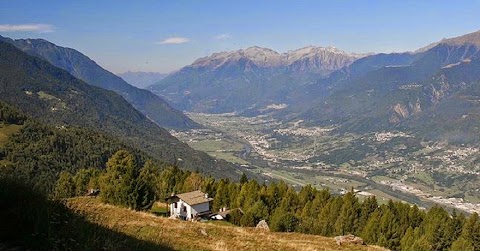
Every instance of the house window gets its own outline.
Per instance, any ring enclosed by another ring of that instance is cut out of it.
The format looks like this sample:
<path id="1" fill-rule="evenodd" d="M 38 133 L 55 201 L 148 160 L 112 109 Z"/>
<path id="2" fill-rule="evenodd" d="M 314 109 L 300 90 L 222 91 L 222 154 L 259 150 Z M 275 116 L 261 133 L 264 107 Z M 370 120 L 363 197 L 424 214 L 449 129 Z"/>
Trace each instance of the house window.
<path id="1" fill-rule="evenodd" d="M 183 206 L 183 211 L 186 212 L 187 211 L 187 207 L 185 206 Z"/>
<path id="2" fill-rule="evenodd" d="M 176 210 L 177 206 L 177 203 L 175 203 L 177 202 L 173 203 L 173 206 Z"/>

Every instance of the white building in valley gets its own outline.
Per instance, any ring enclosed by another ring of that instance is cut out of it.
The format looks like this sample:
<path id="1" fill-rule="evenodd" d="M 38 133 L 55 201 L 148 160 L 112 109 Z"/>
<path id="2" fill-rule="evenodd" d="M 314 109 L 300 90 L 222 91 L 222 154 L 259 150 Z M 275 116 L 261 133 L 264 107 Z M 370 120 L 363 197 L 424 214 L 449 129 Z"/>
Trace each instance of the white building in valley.
<path id="1" fill-rule="evenodd" d="M 208 197 L 208 195 L 200 191 L 195 191 L 186 193 L 178 194 L 174 194 L 167 199 L 169 206 L 170 216 L 177 217 L 186 220 L 191 220 L 207 216 L 211 213 L 210 208 L 210 203 L 213 199 Z"/>

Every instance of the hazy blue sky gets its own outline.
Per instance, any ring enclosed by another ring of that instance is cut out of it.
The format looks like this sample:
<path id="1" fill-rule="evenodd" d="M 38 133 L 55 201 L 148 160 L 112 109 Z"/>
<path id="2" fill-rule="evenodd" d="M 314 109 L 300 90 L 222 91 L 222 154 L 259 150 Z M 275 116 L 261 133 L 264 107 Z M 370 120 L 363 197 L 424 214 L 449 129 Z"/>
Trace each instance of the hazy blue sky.
<path id="1" fill-rule="evenodd" d="M 192 63 L 195 59 L 218 51 L 239 49 L 255 45 L 270 48 L 282 52 L 310 45 L 325 46 L 331 45 L 349 52 L 385 52 L 414 50 L 438 40 L 480 30 L 480 0 L 462 1 L 328 1 L 231 1 L 227 0 L 215 1 L 74 1 L 31 1 L 11 0 L 0 3 L 0 34 L 11 38 L 43 38 L 62 46 L 72 47 L 87 55 L 101 65 L 115 73 L 130 70 L 168 72 Z"/>

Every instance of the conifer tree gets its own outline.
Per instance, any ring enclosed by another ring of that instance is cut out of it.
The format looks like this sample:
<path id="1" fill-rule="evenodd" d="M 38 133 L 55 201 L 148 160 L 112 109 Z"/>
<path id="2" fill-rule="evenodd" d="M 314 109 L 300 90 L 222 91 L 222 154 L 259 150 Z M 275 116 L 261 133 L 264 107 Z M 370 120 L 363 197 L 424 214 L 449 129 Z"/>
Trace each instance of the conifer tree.
<path id="1" fill-rule="evenodd" d="M 74 176 L 73 177 L 75 185 L 75 193 L 77 196 L 81 196 L 86 194 L 88 189 L 88 187 L 90 180 L 90 174 L 88 170 L 89 169 L 85 169 L 81 168 L 83 169 L 78 170 Z"/>
<path id="2" fill-rule="evenodd" d="M 358 222 L 358 227 L 356 231 L 357 235 L 359 235 L 362 233 L 363 229 L 366 225 L 368 220 L 373 212 L 378 209 L 378 205 L 377 200 L 375 196 L 370 196 L 365 199 L 361 205 L 360 214 L 360 218 Z"/>
<path id="3" fill-rule="evenodd" d="M 72 175 L 68 172 L 62 171 L 59 176 L 59 178 L 56 183 L 54 190 L 54 198 L 59 199 L 69 198 L 75 196 L 75 183 Z"/>
<path id="4" fill-rule="evenodd" d="M 245 173 L 243 172 L 241 177 L 240 178 L 239 183 L 240 181 L 241 186 L 242 185 L 247 182 L 248 182 L 248 179 Z"/>
<path id="5" fill-rule="evenodd" d="M 368 243 L 377 243 L 380 237 L 380 226 L 381 214 L 381 210 L 377 209 L 371 215 L 367 221 L 367 223 L 363 229 L 361 236 Z"/>
<path id="6" fill-rule="evenodd" d="M 411 250 L 412 247 L 415 242 L 414 229 L 410 226 L 405 233 L 400 242 L 400 243 L 401 250 L 407 251 Z"/>
<path id="7" fill-rule="evenodd" d="M 343 196 L 343 201 L 339 216 L 335 223 L 336 234 L 339 235 L 354 234 L 358 226 L 359 220 L 360 206 L 358 201 L 353 190 Z"/>
<path id="8" fill-rule="evenodd" d="M 133 155 L 124 150 L 119 150 L 108 160 L 106 172 L 102 175 L 100 183 L 101 187 L 101 197 L 104 202 L 127 207 L 133 208 L 135 204 L 134 199 L 136 197 L 134 194 L 136 186 L 136 175 L 137 173 L 135 159 Z"/>

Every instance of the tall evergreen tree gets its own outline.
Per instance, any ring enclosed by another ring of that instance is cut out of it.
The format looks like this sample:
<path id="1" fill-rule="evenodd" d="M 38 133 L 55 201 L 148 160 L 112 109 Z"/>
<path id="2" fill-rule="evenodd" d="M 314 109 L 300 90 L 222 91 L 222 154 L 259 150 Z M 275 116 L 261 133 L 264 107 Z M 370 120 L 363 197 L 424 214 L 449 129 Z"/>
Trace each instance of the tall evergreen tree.
<path id="1" fill-rule="evenodd" d="M 108 160 L 106 172 L 102 175 L 100 183 L 101 185 L 101 199 L 105 202 L 132 208 L 135 206 L 135 195 L 137 168 L 134 156 L 125 150 L 119 150 Z"/>
<path id="2" fill-rule="evenodd" d="M 68 172 L 62 171 L 59 176 L 59 179 L 58 179 L 54 188 L 54 198 L 59 199 L 69 198 L 75 196 L 75 183 L 72 175 Z"/>
<path id="3" fill-rule="evenodd" d="M 339 216 L 336 222 L 335 221 L 335 226 L 336 234 L 339 235 L 351 234 L 355 233 L 359 223 L 360 210 L 360 206 L 357 197 L 356 199 L 355 193 L 352 191 L 346 194 L 342 197 L 343 201 Z"/>

